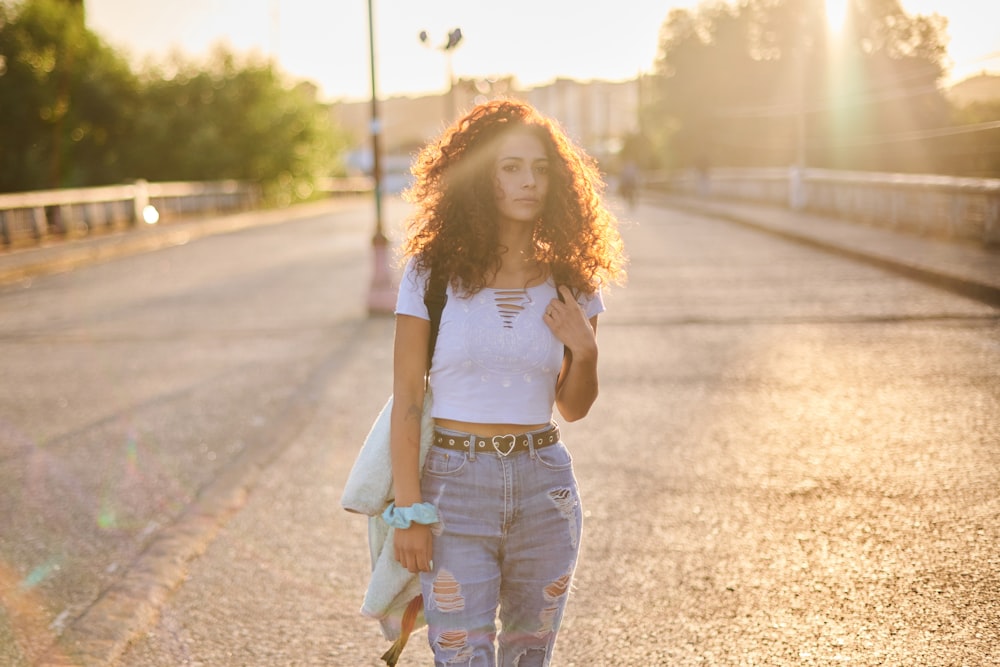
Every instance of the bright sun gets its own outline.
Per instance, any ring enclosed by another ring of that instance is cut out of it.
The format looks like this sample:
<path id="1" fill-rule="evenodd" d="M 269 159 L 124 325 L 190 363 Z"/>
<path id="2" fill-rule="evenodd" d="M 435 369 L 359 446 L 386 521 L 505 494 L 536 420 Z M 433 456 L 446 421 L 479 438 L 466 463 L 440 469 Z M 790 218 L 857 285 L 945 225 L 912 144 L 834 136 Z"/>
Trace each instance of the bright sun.
<path id="1" fill-rule="evenodd" d="M 835 34 L 842 32 L 846 19 L 849 0 L 825 0 L 826 12 L 826 18 L 828 29 Z"/>

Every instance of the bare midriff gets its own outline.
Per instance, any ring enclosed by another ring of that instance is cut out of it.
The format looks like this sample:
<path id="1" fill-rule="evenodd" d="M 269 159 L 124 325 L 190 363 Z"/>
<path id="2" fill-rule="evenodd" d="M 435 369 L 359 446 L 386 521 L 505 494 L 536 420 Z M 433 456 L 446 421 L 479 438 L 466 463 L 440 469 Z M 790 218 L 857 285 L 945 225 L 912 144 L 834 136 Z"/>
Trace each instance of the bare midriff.
<path id="1" fill-rule="evenodd" d="M 517 435 L 549 427 L 549 423 L 530 425 L 518 424 L 474 423 L 445 419 L 435 419 L 435 425 L 442 428 L 472 434 L 486 438 L 498 435 Z"/>

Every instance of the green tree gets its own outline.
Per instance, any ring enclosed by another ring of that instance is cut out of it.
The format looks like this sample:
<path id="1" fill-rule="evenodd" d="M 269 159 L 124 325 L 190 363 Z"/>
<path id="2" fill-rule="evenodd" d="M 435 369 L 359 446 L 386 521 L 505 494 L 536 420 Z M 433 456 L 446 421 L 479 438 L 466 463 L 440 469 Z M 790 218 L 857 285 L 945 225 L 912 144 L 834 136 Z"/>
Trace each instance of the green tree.
<path id="1" fill-rule="evenodd" d="M 248 58 L 242 63 L 232 52 L 219 47 L 204 65 L 177 58 L 165 68 L 145 73 L 140 111 L 136 117 L 137 150 L 132 157 L 136 171 L 151 180 L 204 180 L 229 178 L 262 182 L 270 198 L 283 203 L 310 196 L 318 179 L 336 172 L 339 152 L 346 143 L 341 133 L 333 127 L 328 108 L 316 101 L 315 90 L 310 84 L 287 85 L 269 61 Z"/>
<path id="2" fill-rule="evenodd" d="M 84 26 L 82 7 L 59 0 L 28 0 L 20 3 L 0 2 L 0 192 L 67 186 L 83 186 L 117 181 L 127 175 L 127 166 L 122 162 L 121 147 L 130 138 L 129 113 L 135 106 L 137 83 L 126 62 Z"/>
<path id="3" fill-rule="evenodd" d="M 267 60 L 239 57 L 221 47 L 203 64 L 179 58 L 134 74 L 124 59 L 85 27 L 82 4 L 58 0 L 0 1 L 0 191 L 19 191 L 55 187 L 98 185 L 144 178 L 153 181 L 238 179 L 260 182 L 268 199 L 281 204 L 312 196 L 318 179 L 337 173 L 346 138 L 334 127 L 328 107 L 318 102 L 313 85 L 291 83 Z"/>
<path id="4" fill-rule="evenodd" d="M 926 169 L 935 163 L 927 142 L 919 140 L 922 131 L 947 124 L 948 106 L 936 84 L 941 75 L 943 19 L 905 15 L 896 0 L 852 0 L 843 33 L 837 38 L 827 30 L 823 0 L 747 0 L 737 5 L 719 3 L 700 6 L 697 10 L 672 10 L 661 30 L 653 99 L 644 110 L 644 124 L 671 166 L 776 166 L 797 163 L 802 149 L 808 165 L 860 169 Z"/>

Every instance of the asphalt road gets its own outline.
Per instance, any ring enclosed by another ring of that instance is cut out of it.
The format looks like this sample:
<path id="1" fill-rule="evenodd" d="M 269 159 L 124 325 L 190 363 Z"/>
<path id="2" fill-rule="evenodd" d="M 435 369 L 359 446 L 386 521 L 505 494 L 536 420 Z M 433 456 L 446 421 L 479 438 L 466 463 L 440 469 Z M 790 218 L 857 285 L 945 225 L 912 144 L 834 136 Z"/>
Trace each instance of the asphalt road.
<path id="1" fill-rule="evenodd" d="M 1000 310 L 863 264 L 698 215 L 647 205 L 637 209 L 625 231 L 632 262 L 629 285 L 610 292 L 600 326 L 602 395 L 588 419 L 563 428 L 575 457 L 586 513 L 582 558 L 554 664 L 562 666 L 715 665 L 1000 665 Z M 368 571 L 364 520 L 339 510 L 338 497 L 354 454 L 390 387 L 392 321 L 363 313 L 369 266 L 367 208 L 347 208 L 303 220 L 241 231 L 0 289 L 1 428 L 0 507 L 0 664 L 241 665 L 375 665 L 386 646 L 374 623 L 357 615 Z M 400 665 L 429 664 L 425 639 L 416 635 Z M 406 211 L 394 202 L 388 210 L 393 223 Z"/>

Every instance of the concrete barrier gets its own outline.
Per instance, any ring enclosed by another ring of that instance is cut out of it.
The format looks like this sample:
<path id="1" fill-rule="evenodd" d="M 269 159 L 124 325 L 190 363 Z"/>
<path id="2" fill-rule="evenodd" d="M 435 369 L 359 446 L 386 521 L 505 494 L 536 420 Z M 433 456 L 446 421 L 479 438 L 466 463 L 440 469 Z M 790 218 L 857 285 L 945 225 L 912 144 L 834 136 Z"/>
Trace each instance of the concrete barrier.
<path id="1" fill-rule="evenodd" d="M 645 186 L 652 189 L 711 198 L 769 203 L 855 221 L 938 237 L 977 241 L 986 245 L 1000 244 L 1000 179 L 963 178 L 939 175 L 859 172 L 817 169 L 800 170 L 780 168 L 758 169 L 719 168 L 707 170 L 691 170 L 647 174 L 644 180 Z"/>
<path id="2" fill-rule="evenodd" d="M 131 184 L 89 188 L 66 189 L 0 194 L 0 239 L 7 247 L 38 243 L 55 236 L 68 237 L 82 236 L 96 232 L 205 214 L 232 212 L 254 208 L 260 204 L 260 191 L 258 185 L 237 181 L 147 183 L 141 180 Z"/>

